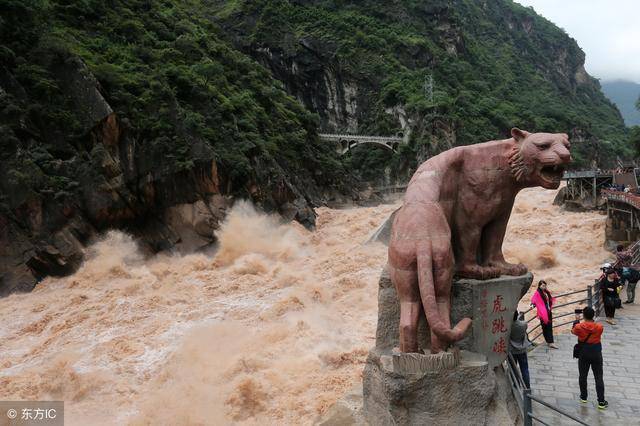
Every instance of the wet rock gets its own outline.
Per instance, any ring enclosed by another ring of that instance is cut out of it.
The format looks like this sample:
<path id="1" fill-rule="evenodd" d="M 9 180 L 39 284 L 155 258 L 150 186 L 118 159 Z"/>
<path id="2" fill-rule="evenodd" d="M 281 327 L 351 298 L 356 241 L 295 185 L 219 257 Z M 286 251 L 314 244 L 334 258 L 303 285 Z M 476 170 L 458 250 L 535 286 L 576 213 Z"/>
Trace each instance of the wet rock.
<path id="1" fill-rule="evenodd" d="M 566 197 L 567 188 L 563 187 L 557 192 L 555 197 L 553 201 L 553 205 L 559 205 L 559 206 L 563 205 Z"/>
<path id="2" fill-rule="evenodd" d="M 180 240 L 176 245 L 179 250 L 183 252 L 188 252 L 204 248 L 215 242 L 215 238 L 214 233 L 218 228 L 232 202 L 230 198 L 216 194 L 204 200 L 199 200 L 193 203 L 189 203 L 179 204 L 168 208 L 165 214 L 165 222 L 180 235 Z"/>
<path id="3" fill-rule="evenodd" d="M 100 123 L 104 121 L 109 121 L 109 117 L 114 115 L 114 111 L 101 94 L 100 89 L 100 85 L 81 59 L 75 56 L 67 56 L 56 61 L 51 66 L 52 72 L 66 94 L 72 99 L 72 103 L 75 108 L 75 114 L 86 134 L 92 130 Z M 106 139 L 114 143 L 119 139 L 115 134 Z M 112 128 L 114 123 L 111 120 L 104 129 Z"/>
<path id="4" fill-rule="evenodd" d="M 348 392 L 313 423 L 317 426 L 365 426 L 367 424 L 362 414 L 362 387 L 359 384 Z"/>
<path id="5" fill-rule="evenodd" d="M 367 242 L 380 242 L 388 246 L 390 239 L 392 226 L 395 215 L 398 210 L 395 210 L 385 221 L 370 237 Z"/>

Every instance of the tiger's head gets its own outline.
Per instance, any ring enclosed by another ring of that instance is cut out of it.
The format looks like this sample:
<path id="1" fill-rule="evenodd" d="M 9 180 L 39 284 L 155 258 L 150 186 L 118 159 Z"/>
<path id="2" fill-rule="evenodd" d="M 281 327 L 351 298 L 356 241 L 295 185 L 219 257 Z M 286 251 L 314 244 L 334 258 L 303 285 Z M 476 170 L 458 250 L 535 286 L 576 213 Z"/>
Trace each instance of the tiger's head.
<path id="1" fill-rule="evenodd" d="M 554 189 L 558 188 L 567 165 L 571 162 L 570 145 L 567 134 L 561 133 L 531 133 L 513 127 L 511 134 L 516 143 L 513 150 L 509 157 L 509 163 L 512 174 L 517 182 L 526 187 L 540 186 L 547 189 Z"/>

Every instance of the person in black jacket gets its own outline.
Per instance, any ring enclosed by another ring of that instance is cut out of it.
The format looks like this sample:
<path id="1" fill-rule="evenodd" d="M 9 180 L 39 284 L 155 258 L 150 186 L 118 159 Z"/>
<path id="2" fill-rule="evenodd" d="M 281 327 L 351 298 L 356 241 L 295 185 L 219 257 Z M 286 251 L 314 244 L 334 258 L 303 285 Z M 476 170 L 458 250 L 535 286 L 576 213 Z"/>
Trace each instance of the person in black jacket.
<path id="1" fill-rule="evenodd" d="M 611 267 L 604 267 L 604 277 L 599 282 L 600 290 L 601 288 L 606 318 L 606 322 L 615 326 L 616 323 L 614 319 L 616 307 L 619 302 L 618 288 L 622 285 L 615 270 Z"/>
<path id="2" fill-rule="evenodd" d="M 627 301 L 623 302 L 626 304 L 630 304 L 634 303 L 636 286 L 640 278 L 640 272 L 634 268 L 628 267 L 623 267 L 622 278 L 626 282 L 627 286 Z"/>

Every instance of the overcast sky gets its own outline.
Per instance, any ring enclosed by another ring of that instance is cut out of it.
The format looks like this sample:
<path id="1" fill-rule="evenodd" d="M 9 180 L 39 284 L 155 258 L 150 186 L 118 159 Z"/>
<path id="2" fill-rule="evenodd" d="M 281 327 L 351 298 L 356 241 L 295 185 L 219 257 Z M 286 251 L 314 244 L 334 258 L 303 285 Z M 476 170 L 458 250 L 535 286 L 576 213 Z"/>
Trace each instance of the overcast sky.
<path id="1" fill-rule="evenodd" d="M 586 69 L 591 75 L 604 81 L 619 79 L 625 79 L 640 83 L 640 0 L 514 0 L 525 6 L 533 6 L 536 12 L 565 30 L 569 35 L 575 39 L 586 54 Z"/>

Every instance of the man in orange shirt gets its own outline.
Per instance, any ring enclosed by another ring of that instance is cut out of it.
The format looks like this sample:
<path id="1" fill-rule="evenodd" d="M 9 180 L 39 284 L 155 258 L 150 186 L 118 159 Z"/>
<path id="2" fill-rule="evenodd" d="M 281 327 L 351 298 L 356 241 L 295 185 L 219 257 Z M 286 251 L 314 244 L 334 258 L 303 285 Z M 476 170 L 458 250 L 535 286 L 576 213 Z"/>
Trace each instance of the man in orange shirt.
<path id="1" fill-rule="evenodd" d="M 578 362 L 579 372 L 580 402 L 587 403 L 587 377 L 590 367 L 593 372 L 594 377 L 599 409 L 607 409 L 608 403 L 604 398 L 603 364 L 602 353 L 601 338 L 603 331 L 603 325 L 593 321 L 595 313 L 592 307 L 588 307 L 583 310 L 584 322 L 579 322 L 579 313 L 576 313 L 576 319 L 573 324 L 572 333 L 578 337 L 578 340 L 582 345 Z"/>

